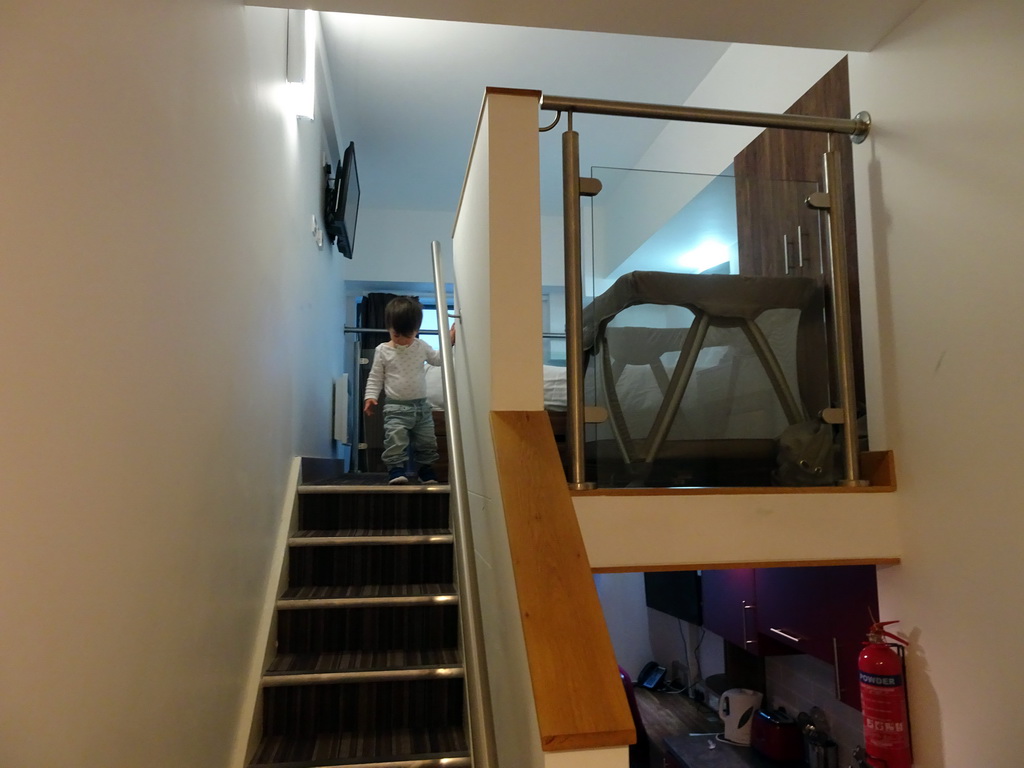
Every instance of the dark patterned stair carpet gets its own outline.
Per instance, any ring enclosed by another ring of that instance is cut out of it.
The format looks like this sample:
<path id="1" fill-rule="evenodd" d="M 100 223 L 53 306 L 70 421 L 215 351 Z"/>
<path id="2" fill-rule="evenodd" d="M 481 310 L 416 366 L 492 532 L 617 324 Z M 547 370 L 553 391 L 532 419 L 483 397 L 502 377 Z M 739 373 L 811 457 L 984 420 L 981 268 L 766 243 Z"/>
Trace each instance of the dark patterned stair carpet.
<path id="1" fill-rule="evenodd" d="M 294 547 L 289 551 L 288 584 L 295 587 L 309 585 L 327 586 L 386 585 L 409 585 L 452 582 L 454 572 L 453 547 L 440 547 L 429 544 L 408 544 L 383 547 L 372 545 L 358 545 L 331 547 Z"/>
<path id="2" fill-rule="evenodd" d="M 457 727 L 463 724 L 463 680 L 459 678 L 434 678 L 428 679 L 269 687 L 264 689 L 263 735 L 270 736 L 314 737 L 329 733 L 378 733 L 421 728 L 430 730 Z"/>
<path id="3" fill-rule="evenodd" d="M 386 485 L 385 475 L 338 475 L 335 462 L 303 461 L 304 484 L 298 496 L 297 532 L 291 536 L 285 575 L 287 583 L 276 608 L 276 654 L 265 672 L 261 693 L 261 738 L 249 768 L 314 768 L 328 766 L 382 765 L 416 760 L 431 765 L 448 758 L 453 766 L 468 766 L 470 750 L 464 728 L 465 698 L 459 631 L 458 595 L 453 584 L 455 568 L 447 488 L 389 490 L 385 488 L 324 488 L 321 492 L 307 481 L 315 478 L 319 486 Z"/>
<path id="4" fill-rule="evenodd" d="M 255 768 L 265 765 L 294 764 L 311 766 L 330 761 L 355 763 L 371 760 L 385 762 L 390 759 L 405 759 L 450 758 L 468 755 L 468 745 L 462 727 L 423 729 L 405 729 L 366 733 L 323 734 L 305 738 L 271 737 L 262 739 L 250 767 Z"/>
<path id="5" fill-rule="evenodd" d="M 417 529 L 450 529 L 447 493 L 413 493 L 399 494 L 379 493 L 355 494 L 305 494 L 299 497 L 299 530 L 363 529 L 374 530 Z"/>
<path id="6" fill-rule="evenodd" d="M 459 666 L 461 662 L 460 653 L 454 648 L 415 650 L 398 649 L 375 651 L 355 651 L 327 653 L 279 654 L 273 660 L 267 670 L 267 675 L 369 671 L 392 669 L 421 669 L 441 666 L 448 667 Z"/>
<path id="7" fill-rule="evenodd" d="M 297 609 L 279 612 L 277 619 L 278 654 L 306 654 L 328 652 L 372 651 L 382 649 L 455 649 L 459 643 L 458 606 L 454 602 L 450 604 L 393 607 L 365 607 L 342 610 L 324 609 Z"/>

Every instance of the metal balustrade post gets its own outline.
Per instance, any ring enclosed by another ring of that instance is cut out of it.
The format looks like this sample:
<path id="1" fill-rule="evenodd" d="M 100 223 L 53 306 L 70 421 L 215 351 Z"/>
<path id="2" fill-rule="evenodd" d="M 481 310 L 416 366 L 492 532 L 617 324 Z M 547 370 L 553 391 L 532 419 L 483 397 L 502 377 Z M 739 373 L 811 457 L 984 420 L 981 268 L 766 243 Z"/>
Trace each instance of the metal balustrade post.
<path id="1" fill-rule="evenodd" d="M 584 440 L 585 410 L 583 390 L 584 360 L 582 344 L 582 262 L 579 161 L 579 134 L 572 129 L 570 112 L 569 125 L 562 137 L 563 212 L 564 232 L 564 263 L 565 279 L 567 416 L 566 439 L 570 465 L 569 486 L 577 490 L 592 487 L 585 480 Z"/>
<path id="2" fill-rule="evenodd" d="M 859 450 L 856 405 L 857 404 L 852 333 L 851 307 L 846 246 L 845 207 L 842 192 L 842 176 L 839 153 L 831 147 L 830 136 L 830 148 L 823 156 L 826 191 L 828 198 L 829 241 L 831 258 L 831 297 L 833 309 L 833 328 L 836 359 L 839 407 L 842 413 L 842 436 L 844 473 L 841 483 L 847 486 L 856 486 L 866 484 L 860 479 Z"/>

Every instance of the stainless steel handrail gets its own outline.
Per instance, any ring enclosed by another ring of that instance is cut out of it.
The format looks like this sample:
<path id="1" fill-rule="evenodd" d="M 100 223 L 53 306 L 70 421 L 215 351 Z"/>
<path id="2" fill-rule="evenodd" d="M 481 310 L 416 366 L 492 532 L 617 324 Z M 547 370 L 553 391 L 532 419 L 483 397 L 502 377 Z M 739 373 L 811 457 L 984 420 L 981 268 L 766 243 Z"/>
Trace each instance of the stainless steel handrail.
<path id="1" fill-rule="evenodd" d="M 704 108 L 546 95 L 540 99 L 540 110 L 606 115 L 747 126 L 752 127 L 792 129 L 847 134 L 856 142 L 863 141 L 870 129 L 871 120 L 869 112 L 860 112 L 851 119 Z"/>
<path id="2" fill-rule="evenodd" d="M 567 386 L 566 433 L 570 467 L 569 486 L 578 489 L 590 486 L 584 482 L 583 427 L 585 422 L 583 396 L 582 303 L 580 215 L 579 136 L 572 128 L 572 113 L 646 118 L 846 134 L 857 144 L 869 135 L 871 115 L 863 110 L 851 119 L 738 111 L 544 95 L 540 99 L 540 110 L 567 112 L 568 122 L 562 141 L 563 206 L 567 349 Z M 839 401 L 843 416 L 844 470 L 843 485 L 861 485 L 856 447 L 855 381 L 852 372 L 852 340 L 849 289 L 845 274 L 837 278 L 835 269 L 845 269 L 844 230 L 840 194 L 838 162 L 831 151 L 824 157 L 830 193 L 819 207 L 828 211 L 833 261 L 831 289 L 839 373 Z"/>
<path id="3" fill-rule="evenodd" d="M 448 334 L 439 333 L 440 344 L 450 485 L 452 490 L 451 516 L 453 520 L 463 653 L 464 659 L 472 765 L 476 768 L 497 768 L 497 762 L 488 676 L 475 562 L 475 552 L 469 515 L 469 498 L 456 394 L 452 345 Z M 447 299 L 439 241 L 432 241 L 434 283 L 437 300 L 438 329 L 448 329 Z"/>
<path id="4" fill-rule="evenodd" d="M 369 328 L 349 326 L 344 326 L 344 332 L 357 334 L 368 333 L 388 333 L 387 329 Z M 563 332 L 543 332 L 541 337 L 552 339 L 565 339 L 568 335 Z M 417 334 L 421 336 L 426 335 L 438 335 L 441 331 L 430 329 L 421 329 Z"/>
<path id="5" fill-rule="evenodd" d="M 365 333 L 388 333 L 388 329 L 345 326 L 343 332 L 360 334 Z M 441 331 L 430 329 L 421 329 L 417 332 L 419 336 L 430 335 L 438 335 Z"/>

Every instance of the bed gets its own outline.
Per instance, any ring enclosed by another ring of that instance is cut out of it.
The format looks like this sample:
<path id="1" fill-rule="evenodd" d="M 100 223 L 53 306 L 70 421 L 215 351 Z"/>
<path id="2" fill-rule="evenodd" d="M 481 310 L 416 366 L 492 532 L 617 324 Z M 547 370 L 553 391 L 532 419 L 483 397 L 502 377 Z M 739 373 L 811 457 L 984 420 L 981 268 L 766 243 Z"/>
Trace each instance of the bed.
<path id="1" fill-rule="evenodd" d="M 566 381 L 566 367 L 543 365 L 543 397 L 545 410 L 557 412 L 564 412 L 567 406 Z M 428 401 L 435 412 L 442 411 L 444 406 L 440 367 L 426 366 L 427 397 Z"/>

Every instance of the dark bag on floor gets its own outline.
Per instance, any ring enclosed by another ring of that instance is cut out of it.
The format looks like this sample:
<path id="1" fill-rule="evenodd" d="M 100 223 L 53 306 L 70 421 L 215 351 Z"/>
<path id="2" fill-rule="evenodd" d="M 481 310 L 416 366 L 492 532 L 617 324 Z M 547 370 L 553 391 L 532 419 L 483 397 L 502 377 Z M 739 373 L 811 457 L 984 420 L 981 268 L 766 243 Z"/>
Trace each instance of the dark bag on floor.
<path id="1" fill-rule="evenodd" d="M 834 484 L 838 479 L 837 453 L 832 426 L 817 419 L 812 419 L 795 424 L 786 428 L 777 440 L 777 467 L 774 474 L 775 483 L 782 486 L 822 486 Z"/>

